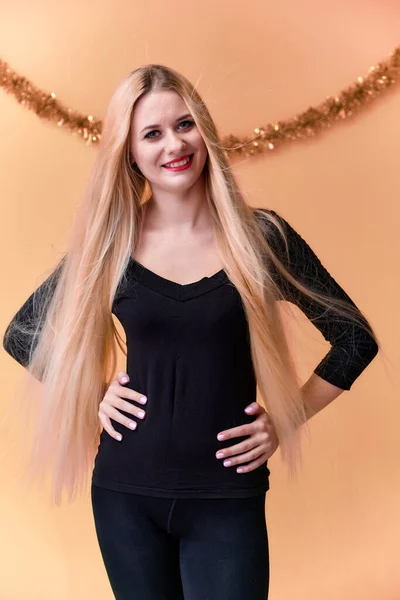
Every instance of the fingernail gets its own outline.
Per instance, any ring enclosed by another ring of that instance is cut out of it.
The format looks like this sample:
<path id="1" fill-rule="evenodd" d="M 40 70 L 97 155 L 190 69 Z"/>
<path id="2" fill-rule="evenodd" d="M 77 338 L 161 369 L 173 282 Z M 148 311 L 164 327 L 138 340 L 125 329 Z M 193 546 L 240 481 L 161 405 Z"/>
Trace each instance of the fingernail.
<path id="1" fill-rule="evenodd" d="M 139 398 L 139 402 L 142 402 L 140 403 L 145 404 L 147 402 L 147 398 L 144 396 L 143 396 Z"/>
<path id="2" fill-rule="evenodd" d="M 139 417 L 142 418 L 146 415 L 145 414 L 144 411 L 139 411 L 138 414 Z"/>
<path id="3" fill-rule="evenodd" d="M 245 412 L 249 413 L 247 412 L 252 412 L 253 408 L 252 410 L 252 407 L 248 407 L 245 409 Z"/>
<path id="4" fill-rule="evenodd" d="M 120 434 L 116 434 L 116 439 L 120 441 L 121 441 L 122 437 Z"/>
<path id="5" fill-rule="evenodd" d="M 229 460 L 224 462 L 224 466 L 230 466 L 232 463 L 233 462 Z"/>
<path id="6" fill-rule="evenodd" d="M 217 438 L 220 440 L 223 440 L 225 436 L 223 435 L 225 434 L 218 434 Z"/>
<path id="7" fill-rule="evenodd" d="M 130 421 L 129 426 L 131 429 L 136 429 L 136 425 L 137 426 L 135 422 L 131 422 Z"/>
<path id="8" fill-rule="evenodd" d="M 122 382 L 124 383 L 128 381 L 128 378 L 125 376 L 124 375 L 121 379 L 121 383 Z"/>

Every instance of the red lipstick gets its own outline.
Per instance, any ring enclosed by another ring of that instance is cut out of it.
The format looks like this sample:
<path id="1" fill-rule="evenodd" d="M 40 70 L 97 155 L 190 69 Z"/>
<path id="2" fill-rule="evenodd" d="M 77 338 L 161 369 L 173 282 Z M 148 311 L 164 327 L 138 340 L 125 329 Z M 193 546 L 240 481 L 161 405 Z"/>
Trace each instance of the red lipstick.
<path id="1" fill-rule="evenodd" d="M 183 156 L 181 157 L 170 161 L 164 165 L 161 166 L 166 169 L 172 171 L 181 171 L 187 169 L 191 166 L 193 157 L 194 155 L 192 154 L 190 155 Z M 183 160 L 187 158 L 189 158 L 189 161 L 185 164 L 181 166 L 175 167 L 171 167 L 167 165 L 174 164 Z"/>

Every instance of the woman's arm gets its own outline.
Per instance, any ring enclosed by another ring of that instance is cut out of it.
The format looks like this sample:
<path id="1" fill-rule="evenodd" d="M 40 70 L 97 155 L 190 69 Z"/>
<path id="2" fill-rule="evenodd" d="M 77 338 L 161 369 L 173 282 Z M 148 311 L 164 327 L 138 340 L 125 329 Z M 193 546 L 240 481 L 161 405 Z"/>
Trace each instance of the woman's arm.
<path id="1" fill-rule="evenodd" d="M 344 390 L 349 390 L 354 382 L 378 353 L 378 346 L 372 336 L 358 324 L 353 322 L 344 315 L 340 315 L 312 300 L 280 276 L 275 268 L 271 267 L 273 275 L 286 300 L 298 306 L 322 334 L 325 339 L 330 342 L 331 348 L 313 371 L 318 377 L 311 377 L 306 386 L 314 408 L 322 407 L 339 395 Z M 291 226 L 286 220 L 274 211 L 266 209 L 257 209 L 271 213 L 278 218 L 287 236 L 289 256 L 289 264 L 283 239 L 276 227 L 272 225 L 273 231 L 268 237 L 269 243 L 292 275 L 310 288 L 334 298 L 345 300 L 358 310 L 354 302 L 324 267 L 319 259 L 308 244 Z M 319 378 L 325 380 L 329 385 L 324 385 Z M 317 402 L 314 400 L 321 394 Z M 364 319 L 360 311 L 360 317 Z"/>
<path id="2" fill-rule="evenodd" d="M 321 410 L 330 404 L 335 399 L 342 394 L 345 390 L 338 387 L 321 378 L 314 372 L 302 387 L 303 396 L 307 421 Z"/>

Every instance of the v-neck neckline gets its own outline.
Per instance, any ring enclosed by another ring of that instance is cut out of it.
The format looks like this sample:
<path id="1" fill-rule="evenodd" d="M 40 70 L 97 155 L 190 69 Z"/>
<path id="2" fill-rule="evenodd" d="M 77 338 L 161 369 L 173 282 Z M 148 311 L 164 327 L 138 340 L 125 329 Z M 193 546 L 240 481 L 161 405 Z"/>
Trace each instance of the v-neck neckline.
<path id="1" fill-rule="evenodd" d="M 225 283 L 229 282 L 226 272 L 223 268 L 210 276 L 206 276 L 196 281 L 185 284 L 181 284 L 166 278 L 149 269 L 140 263 L 131 255 L 129 264 L 130 264 L 134 271 L 139 277 L 139 281 L 146 286 L 160 293 L 176 299 L 182 301 L 196 297 L 214 289 Z"/>

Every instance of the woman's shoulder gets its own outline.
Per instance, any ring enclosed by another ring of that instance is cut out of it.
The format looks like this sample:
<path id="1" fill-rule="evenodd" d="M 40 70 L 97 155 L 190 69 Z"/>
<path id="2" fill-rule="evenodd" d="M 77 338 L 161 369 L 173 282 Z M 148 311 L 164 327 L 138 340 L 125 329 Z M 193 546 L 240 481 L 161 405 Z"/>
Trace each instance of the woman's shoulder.
<path id="1" fill-rule="evenodd" d="M 270 214 L 275 212 L 272 209 L 264 207 L 252 207 L 253 215 L 257 217 L 262 217 Z"/>
<path id="2" fill-rule="evenodd" d="M 295 260 L 299 259 L 300 263 L 308 255 L 310 255 L 311 249 L 309 245 L 297 229 L 292 226 L 290 222 L 274 209 L 261 207 L 253 209 L 255 217 L 259 225 L 263 235 L 275 253 L 282 261 L 289 255 Z"/>
<path id="3" fill-rule="evenodd" d="M 257 221 L 264 235 L 270 242 L 282 240 L 292 233 L 293 229 L 283 216 L 275 210 L 271 208 L 257 207 L 253 209 L 253 214 Z"/>
<path id="4" fill-rule="evenodd" d="M 271 208 L 263 207 L 252 207 L 253 215 L 257 218 L 261 220 L 266 220 L 269 222 L 273 222 L 278 219 L 279 221 L 284 222 L 285 220 L 277 211 Z"/>
<path id="5" fill-rule="evenodd" d="M 282 232 L 282 228 L 288 225 L 287 221 L 275 210 L 271 208 L 261 207 L 253 207 L 253 215 L 256 219 L 259 224 L 268 230 L 275 227 L 278 231 Z"/>

